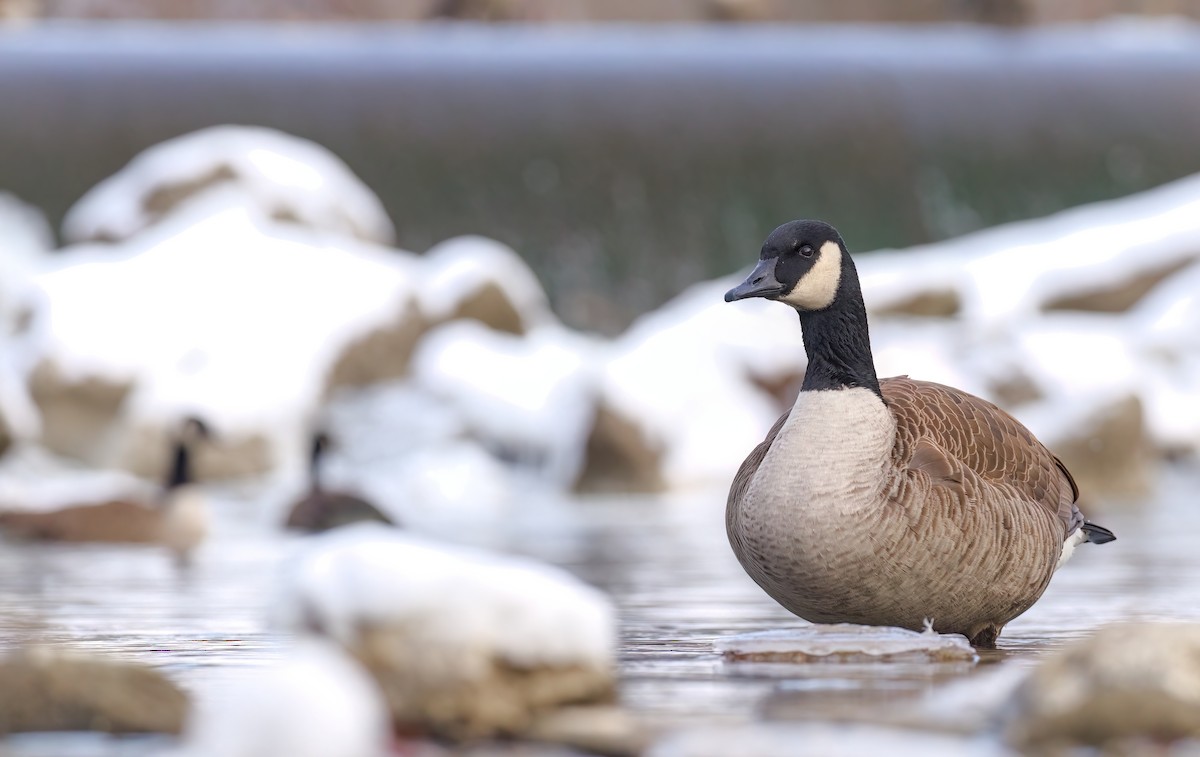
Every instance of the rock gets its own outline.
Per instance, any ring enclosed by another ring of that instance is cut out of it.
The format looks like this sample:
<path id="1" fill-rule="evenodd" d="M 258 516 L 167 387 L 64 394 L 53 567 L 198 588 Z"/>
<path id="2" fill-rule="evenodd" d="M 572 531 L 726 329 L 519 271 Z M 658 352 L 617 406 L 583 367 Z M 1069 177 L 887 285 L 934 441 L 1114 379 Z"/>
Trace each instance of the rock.
<path id="1" fill-rule="evenodd" d="M 1045 311 L 1063 310 L 1075 310 L 1112 313 L 1126 312 L 1133 308 L 1152 290 L 1159 284 L 1196 261 L 1195 257 L 1173 260 L 1163 266 L 1133 273 L 1126 278 L 1110 286 L 1093 288 L 1082 292 L 1066 294 L 1048 301 L 1042 306 Z"/>
<path id="2" fill-rule="evenodd" d="M 41 415 L 42 425 L 41 443 L 54 452 L 94 464 L 108 463 L 109 452 L 119 431 L 118 422 L 126 400 L 135 386 L 133 380 L 91 375 L 77 377 L 68 375 L 52 360 L 43 360 L 34 370 L 29 380 L 30 393 Z"/>
<path id="3" fill-rule="evenodd" d="M 574 490 L 581 492 L 614 491 L 653 493 L 665 490 L 667 486 L 662 474 L 663 447 L 650 440 L 642 427 L 602 400 L 598 403 L 587 438 L 583 465 L 574 483 Z"/>
<path id="4" fill-rule="evenodd" d="M 226 435 L 227 446 L 212 449 L 198 464 L 202 476 L 242 475 L 300 463 L 298 438 L 331 389 L 402 375 L 423 323 L 418 317 L 414 280 L 417 263 L 412 255 L 351 240 L 288 229 L 257 216 L 236 197 L 208 195 L 202 214 L 194 207 L 163 220 L 154 230 L 115 247 L 78 249 L 61 255 L 61 264 L 37 277 L 48 302 L 47 367 L 34 380 L 35 397 L 49 410 L 47 439 L 50 446 L 98 465 L 120 464 L 157 477 L 155 430 L 183 415 L 198 415 Z M 108 386 L 117 379 L 131 380 L 132 386 Z M 112 426 L 118 410 L 125 429 Z M 50 400 L 67 406 L 55 413 Z M 139 436 L 149 428 L 149 442 Z"/>
<path id="5" fill-rule="evenodd" d="M 378 525 L 353 525 L 313 538 L 310 550 L 299 557 L 289 573 L 279 605 L 278 619 L 291 629 L 324 635 L 340 642 L 375 676 L 389 704 L 394 724 L 401 731 L 427 733 L 454 739 L 524 734 L 542 714 L 562 706 L 610 701 L 614 693 L 613 673 L 615 636 L 613 609 L 608 598 L 562 571 L 530 560 L 434 543 Z"/>
<path id="6" fill-rule="evenodd" d="M 256 208 L 265 218 L 350 235 L 368 241 L 390 244 L 395 232 L 378 198 L 334 154 L 312 142 L 267 128 L 225 125 L 204 129 L 163 142 L 142 152 L 116 174 L 95 186 L 68 211 L 63 223 L 63 237 L 69 242 L 119 242 L 154 224 L 200 196 L 218 189 L 236 191 L 246 205 Z"/>
<path id="7" fill-rule="evenodd" d="M 11 427 L 1 409 L 0 410 L 0 458 L 6 453 L 12 445 L 13 441 L 13 436 Z"/>
<path id="8" fill-rule="evenodd" d="M 0 663 L 0 734 L 37 731 L 69 731 L 86 730 L 116 733 L 146 732 L 181 733 L 188 705 L 187 695 L 155 670 L 137 663 L 89 657 L 46 648 L 31 648 L 13 654 Z"/>
<path id="9" fill-rule="evenodd" d="M 1043 660 L 1014 695 L 1005 726 L 1005 736 L 1018 750 L 1048 753 L 1081 744 L 1101 748 L 1143 738 L 1160 745 L 1181 739 L 1200 738 L 1200 624 L 1139 622 L 1104 627 L 1089 638 L 1073 643 Z"/>
<path id="10" fill-rule="evenodd" d="M 542 286 L 528 265 L 514 250 L 496 241 L 476 236 L 452 238 L 429 249 L 421 259 L 422 280 L 418 290 L 424 315 L 434 324 L 460 319 L 474 319 L 496 330 L 522 336 L 533 327 L 555 322 Z"/>
<path id="11" fill-rule="evenodd" d="M 325 394 L 327 398 L 333 391 L 343 387 L 360 387 L 406 376 L 408 372 L 410 359 L 418 342 L 428 327 L 421 315 L 414 300 L 406 298 L 393 320 L 381 324 L 343 345 L 325 379 Z"/>
<path id="12" fill-rule="evenodd" d="M 558 326 L 543 326 L 523 337 L 495 331 L 475 322 L 460 321 L 443 325 L 425 336 L 413 357 L 413 382 L 426 392 L 445 401 L 458 411 L 469 434 L 501 459 L 537 470 L 551 480 L 567 485 L 575 479 L 582 464 L 582 449 L 597 389 L 591 353 L 595 346 L 591 340 Z"/>
<path id="13" fill-rule="evenodd" d="M 649 742 L 649 736 L 644 725 L 634 718 L 630 712 L 617 706 L 607 705 L 566 707 L 548 712 L 538 716 L 524 735 L 529 739 L 574 747 L 591 754 L 601 754 L 615 757 L 626 755 L 635 756 L 643 753 Z"/>
<path id="14" fill-rule="evenodd" d="M 936 289 L 925 291 L 918 291 L 906 297 L 890 302 L 879 308 L 870 308 L 870 315 L 880 317 L 911 316 L 936 317 L 952 317 L 959 313 L 962 305 L 958 293 L 952 289 Z"/>
<path id="15" fill-rule="evenodd" d="M 798 628 L 765 631 L 718 638 L 713 649 L 727 660 L 741 662 L 790 663 L 881 663 L 900 662 L 973 663 L 979 658 L 964 636 L 953 634 L 940 634 L 932 631 L 918 632 L 900 628 L 865 626 L 849 624 L 814 624 Z"/>
<path id="16" fill-rule="evenodd" d="M 1085 495 L 1103 494 L 1104 498 L 1131 498 L 1146 494 L 1151 489 L 1153 452 L 1144 421 L 1141 401 L 1136 396 L 1128 395 L 1091 409 L 1088 414 L 1054 437 L 1043 440 L 1062 460 Z"/>

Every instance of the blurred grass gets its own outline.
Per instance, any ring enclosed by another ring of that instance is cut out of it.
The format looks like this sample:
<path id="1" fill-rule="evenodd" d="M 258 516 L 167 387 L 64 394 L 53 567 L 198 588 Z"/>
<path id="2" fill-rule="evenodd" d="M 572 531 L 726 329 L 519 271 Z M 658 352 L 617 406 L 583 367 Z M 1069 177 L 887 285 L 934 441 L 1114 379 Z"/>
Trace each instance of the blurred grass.
<path id="1" fill-rule="evenodd" d="M 795 216 L 822 217 L 842 229 L 853 251 L 910 245 L 1137 191 L 1200 170 L 1193 134 L 1200 125 L 1200 101 L 1189 95 L 1200 72 L 1200 50 L 1182 58 L 1133 52 L 1118 60 L 1101 50 L 1066 67 L 1052 58 L 1001 69 L 1011 55 L 1005 37 L 981 36 L 979 54 L 919 57 L 939 35 L 884 37 L 897 47 L 882 59 L 847 48 L 813 60 L 789 50 L 753 57 L 757 37 L 734 37 L 732 50 L 696 48 L 649 64 L 605 50 L 603 41 L 527 53 L 519 46 L 539 42 L 527 32 L 481 31 L 473 47 L 455 37 L 444 53 L 438 35 L 408 35 L 331 38 L 308 32 L 297 40 L 251 29 L 225 48 L 193 33 L 176 49 L 168 42 L 118 42 L 64 55 L 0 44 L 0 113 L 0 186 L 42 207 L 56 224 L 76 198 L 146 146 L 218 122 L 262 124 L 311 139 L 336 152 L 380 195 L 397 225 L 399 245 L 419 252 L 453 234 L 480 233 L 509 243 L 530 261 L 569 324 L 611 333 L 696 281 L 745 268 L 770 228 Z M 772 44 L 807 39 L 796 29 L 765 38 Z"/>

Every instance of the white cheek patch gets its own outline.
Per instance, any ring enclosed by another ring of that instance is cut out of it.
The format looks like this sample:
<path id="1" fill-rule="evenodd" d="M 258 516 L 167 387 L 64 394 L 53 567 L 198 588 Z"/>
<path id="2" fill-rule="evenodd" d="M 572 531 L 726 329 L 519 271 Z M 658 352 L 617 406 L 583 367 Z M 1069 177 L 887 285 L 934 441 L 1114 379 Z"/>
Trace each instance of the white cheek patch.
<path id="1" fill-rule="evenodd" d="M 788 295 L 779 299 L 797 308 L 805 310 L 819 310 L 830 306 L 836 296 L 842 270 L 841 247 L 835 241 L 827 241 L 820 248 L 816 262 L 800 280 Z"/>

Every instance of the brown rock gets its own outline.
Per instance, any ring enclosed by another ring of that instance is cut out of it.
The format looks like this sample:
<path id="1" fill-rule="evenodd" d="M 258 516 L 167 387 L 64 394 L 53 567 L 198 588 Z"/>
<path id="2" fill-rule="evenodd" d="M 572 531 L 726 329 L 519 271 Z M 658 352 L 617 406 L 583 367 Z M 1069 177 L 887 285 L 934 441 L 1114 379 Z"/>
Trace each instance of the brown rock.
<path id="1" fill-rule="evenodd" d="M 11 429 L 8 422 L 2 413 L 0 413 L 0 458 L 6 453 L 11 446 L 13 441 Z"/>
<path id="2" fill-rule="evenodd" d="M 34 648 L 19 652 L 0 662 L 0 734 L 37 731 L 103 731 L 113 733 L 146 732 L 180 733 L 189 706 L 187 695 L 154 669 L 137 663 L 88 657 L 42 648 Z"/>
<path id="3" fill-rule="evenodd" d="M 410 358 L 417 343 L 429 326 L 423 319 L 415 302 L 408 298 L 400 307 L 392 320 L 359 337 L 344 346 L 327 374 L 325 382 L 326 397 L 340 387 L 357 387 L 405 376 L 408 371 Z"/>
<path id="4" fill-rule="evenodd" d="M 1146 430 L 1141 401 L 1131 394 L 1101 408 L 1073 429 L 1070 436 L 1046 441 L 1048 446 L 1060 457 L 1084 493 L 1103 493 L 1106 498 L 1125 498 L 1146 494 L 1151 488 L 1152 446 Z"/>
<path id="5" fill-rule="evenodd" d="M 530 728 L 537 716 L 561 706 L 611 701 L 614 696 L 614 685 L 610 671 L 581 666 L 521 668 L 499 659 L 467 661 L 463 649 L 443 650 L 433 645 L 414 643 L 413 634 L 403 628 L 364 628 L 351 651 L 375 677 L 385 695 L 397 728 L 402 731 L 429 733 L 444 738 L 461 739 L 520 735 Z"/>
<path id="6" fill-rule="evenodd" d="M 1074 745 L 1113 746 L 1139 738 L 1161 743 L 1187 738 L 1200 738 L 1200 623 L 1133 623 L 1104 627 L 1092 637 L 1073 644 L 1046 658 L 1015 693 L 1004 733 L 1009 742 L 1024 752 L 1052 753 Z"/>
<path id="7" fill-rule="evenodd" d="M 1146 271 L 1122 281 L 1116 286 L 1099 288 L 1076 294 L 1065 295 L 1044 304 L 1043 311 L 1061 310 L 1071 310 L 1115 313 L 1128 311 L 1158 284 L 1175 273 L 1193 264 L 1197 258 L 1185 258 L 1162 267 Z"/>
<path id="8" fill-rule="evenodd" d="M 949 317 L 957 315 L 961 308 L 961 301 L 956 291 L 947 289 L 921 292 L 909 297 L 878 308 L 871 308 L 871 314 L 880 317 L 909 316 L 936 317 Z"/>
<path id="9" fill-rule="evenodd" d="M 78 379 L 65 376 L 56 364 L 50 361 L 43 361 L 35 369 L 30 378 L 30 393 L 42 416 L 42 444 L 54 452 L 93 463 L 105 462 L 104 458 L 116 431 L 116 422 L 126 399 L 133 388 L 133 381 L 119 381 L 93 376 Z"/>
<path id="10" fill-rule="evenodd" d="M 495 330 L 516 335 L 524 335 L 528 329 L 528 325 L 508 295 L 495 282 L 487 282 L 483 286 L 461 299 L 456 308 L 447 320 L 466 319 L 477 320 Z"/>
<path id="11" fill-rule="evenodd" d="M 1043 394 L 1031 377 L 1022 371 L 1017 370 L 994 380 L 989 385 L 989 396 L 995 399 L 1001 406 L 1010 409 L 1015 406 L 1032 402 L 1043 398 Z"/>
<path id="12" fill-rule="evenodd" d="M 652 442 L 638 424 L 618 411 L 602 400 L 597 407 L 595 416 L 587 441 L 584 464 L 575 482 L 574 489 L 581 492 L 612 491 L 655 492 L 666 490 L 666 485 L 661 469 L 664 452 L 661 446 Z"/>

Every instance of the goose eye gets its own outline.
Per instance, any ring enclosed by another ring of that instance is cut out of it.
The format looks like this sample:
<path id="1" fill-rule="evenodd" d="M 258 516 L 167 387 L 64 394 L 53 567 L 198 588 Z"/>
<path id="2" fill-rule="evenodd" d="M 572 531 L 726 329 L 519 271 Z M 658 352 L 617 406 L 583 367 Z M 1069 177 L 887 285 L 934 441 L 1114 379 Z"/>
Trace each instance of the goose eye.
<path id="1" fill-rule="evenodd" d="M 811 258 L 814 254 L 814 249 L 811 245 L 803 245 L 799 248 L 799 252 L 801 256 L 807 258 Z"/>

